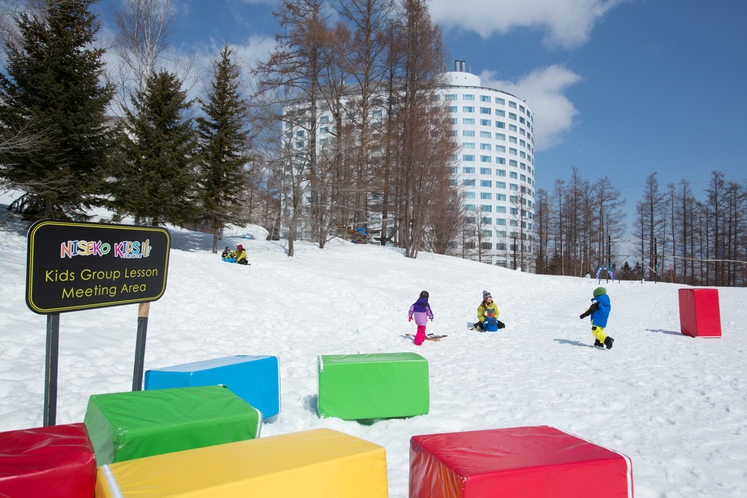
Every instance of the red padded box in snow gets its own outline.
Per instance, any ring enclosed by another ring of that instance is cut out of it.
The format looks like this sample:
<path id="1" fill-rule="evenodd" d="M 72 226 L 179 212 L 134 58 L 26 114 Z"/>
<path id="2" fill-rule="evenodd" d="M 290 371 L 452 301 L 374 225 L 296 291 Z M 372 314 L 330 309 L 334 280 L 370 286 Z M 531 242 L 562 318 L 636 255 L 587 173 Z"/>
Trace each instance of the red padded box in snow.
<path id="1" fill-rule="evenodd" d="M 681 333 L 693 337 L 721 337 L 720 307 L 719 303 L 718 290 L 709 288 L 680 288 L 679 293 L 679 306 Z"/>
<path id="2" fill-rule="evenodd" d="M 630 460 L 625 456 L 548 426 L 538 426 L 413 436 L 410 445 L 410 465 L 409 498 L 478 498 L 497 497 L 552 498 L 566 497 L 581 498 L 633 498 L 632 466 Z"/>
<path id="3" fill-rule="evenodd" d="M 0 433 L 0 497 L 31 497 L 92 498 L 94 494 L 96 474 L 96 465 L 93 449 L 84 424 L 79 423 L 5 432 Z"/>

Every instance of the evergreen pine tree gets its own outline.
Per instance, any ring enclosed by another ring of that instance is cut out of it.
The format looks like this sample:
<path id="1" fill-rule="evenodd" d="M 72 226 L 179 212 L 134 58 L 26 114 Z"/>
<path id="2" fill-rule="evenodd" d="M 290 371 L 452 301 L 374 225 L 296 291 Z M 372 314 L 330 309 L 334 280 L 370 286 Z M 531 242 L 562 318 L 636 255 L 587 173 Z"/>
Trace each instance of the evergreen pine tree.
<path id="1" fill-rule="evenodd" d="M 248 159 L 245 153 L 247 144 L 246 125 L 246 104 L 240 91 L 239 68 L 232 59 L 232 52 L 226 44 L 221 52 L 220 57 L 213 65 L 213 76 L 205 101 L 200 101 L 204 117 L 197 118 L 200 147 L 200 170 L 202 219 L 207 221 L 213 232 L 213 252 L 217 253 L 220 230 L 228 223 L 242 224 L 241 193 L 245 189 L 246 175 L 244 166 Z"/>
<path id="2" fill-rule="evenodd" d="M 22 133 L 34 138 L 32 146 L 0 150 L 0 178 L 6 185 L 26 193 L 12 205 L 30 217 L 85 219 L 84 208 L 96 203 L 96 193 L 103 183 L 108 156 L 114 146 L 114 132 L 107 127 L 105 111 L 113 95 L 113 87 L 101 83 L 104 50 L 93 48 L 97 25 L 95 17 L 88 9 L 96 0 L 46 0 L 44 12 L 21 13 L 16 22 L 20 36 L 18 40 L 7 40 L 7 59 L 5 73 L 0 75 L 0 132 L 4 139 Z"/>
<path id="3" fill-rule="evenodd" d="M 114 201 L 113 206 L 119 215 L 133 215 L 137 224 L 161 225 L 167 222 L 179 225 L 195 220 L 196 178 L 195 168 L 197 147 L 196 136 L 188 112 L 192 105 L 175 74 L 160 70 L 149 77 L 145 89 L 136 93 L 132 99 L 132 111 L 126 110 L 122 146 L 122 159 L 115 168 L 111 188 Z"/>

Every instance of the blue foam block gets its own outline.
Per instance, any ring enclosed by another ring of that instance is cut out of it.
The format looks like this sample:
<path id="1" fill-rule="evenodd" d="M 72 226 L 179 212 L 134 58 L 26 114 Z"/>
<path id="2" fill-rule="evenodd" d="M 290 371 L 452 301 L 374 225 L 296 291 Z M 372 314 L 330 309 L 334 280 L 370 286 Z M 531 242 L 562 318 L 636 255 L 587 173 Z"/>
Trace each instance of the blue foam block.
<path id="1" fill-rule="evenodd" d="M 260 411 L 264 419 L 274 416 L 280 412 L 280 385 L 278 361 L 277 356 L 260 356 L 239 355 L 203 361 L 145 371 L 145 390 L 152 390 L 169 388 L 216 385 L 221 384 Z"/>

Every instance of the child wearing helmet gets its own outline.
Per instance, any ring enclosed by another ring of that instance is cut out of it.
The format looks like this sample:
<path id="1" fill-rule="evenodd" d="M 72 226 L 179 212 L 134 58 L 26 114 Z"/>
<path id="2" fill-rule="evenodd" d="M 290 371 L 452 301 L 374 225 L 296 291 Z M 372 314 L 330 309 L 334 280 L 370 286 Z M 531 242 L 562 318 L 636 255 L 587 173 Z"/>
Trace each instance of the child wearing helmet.
<path id="1" fill-rule="evenodd" d="M 594 346 L 598 348 L 604 348 L 611 349 L 613 345 L 614 339 L 604 333 L 605 329 L 611 309 L 611 303 L 604 287 L 598 287 L 593 292 L 592 304 L 584 313 L 580 315 L 580 320 L 591 314 L 592 333 L 595 337 L 595 341 Z"/>

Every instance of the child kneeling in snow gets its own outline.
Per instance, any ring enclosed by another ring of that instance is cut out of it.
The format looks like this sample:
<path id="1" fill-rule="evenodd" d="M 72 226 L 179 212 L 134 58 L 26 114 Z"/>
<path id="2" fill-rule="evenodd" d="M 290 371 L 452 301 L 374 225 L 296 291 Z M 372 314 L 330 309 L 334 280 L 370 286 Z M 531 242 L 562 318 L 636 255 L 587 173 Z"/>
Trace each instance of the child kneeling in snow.
<path id="1" fill-rule="evenodd" d="M 414 344 L 420 346 L 426 338 L 426 326 L 428 319 L 433 320 L 433 314 L 428 302 L 429 294 L 427 291 L 423 290 L 420 294 L 419 299 L 414 303 L 411 306 L 408 313 L 408 321 L 412 321 L 414 316 L 417 327 L 417 332 L 414 339 Z"/>
<path id="2" fill-rule="evenodd" d="M 594 346 L 600 348 L 605 347 L 610 350 L 613 345 L 614 339 L 605 334 L 604 330 L 606 326 L 611 308 L 610 300 L 604 287 L 598 287 L 593 292 L 592 304 L 584 313 L 580 315 L 580 320 L 591 314 L 592 333 L 595 337 L 595 341 Z"/>

